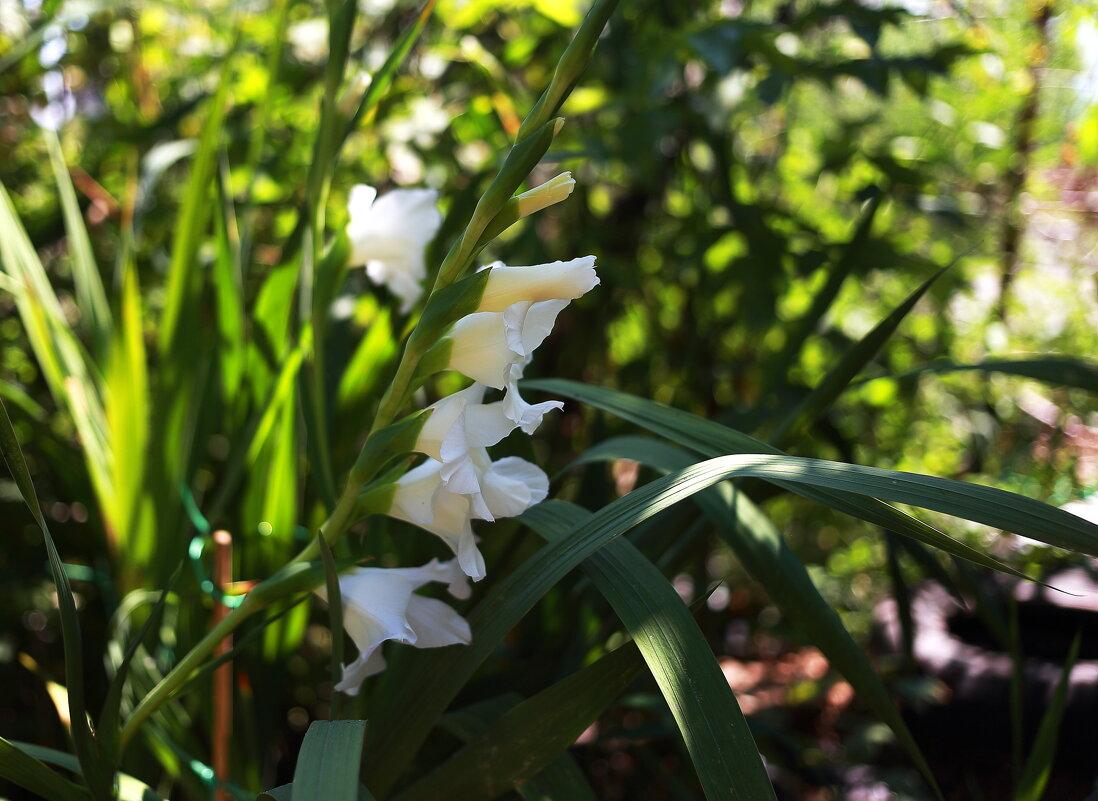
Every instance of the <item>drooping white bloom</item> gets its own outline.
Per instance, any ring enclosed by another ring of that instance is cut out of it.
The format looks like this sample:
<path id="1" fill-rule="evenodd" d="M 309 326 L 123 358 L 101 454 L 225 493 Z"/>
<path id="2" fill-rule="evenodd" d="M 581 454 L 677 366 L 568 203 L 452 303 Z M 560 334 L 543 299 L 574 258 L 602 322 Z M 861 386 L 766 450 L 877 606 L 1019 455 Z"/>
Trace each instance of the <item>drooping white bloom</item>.
<path id="1" fill-rule="evenodd" d="M 465 619 L 442 601 L 417 595 L 414 591 L 432 582 L 447 584 L 449 593 L 456 598 L 466 598 L 470 595 L 466 577 L 453 561 L 443 562 L 433 560 L 427 564 L 413 568 L 358 568 L 339 577 L 344 626 L 359 650 L 358 658 L 343 667 L 343 677 L 335 688 L 350 695 L 356 695 L 364 679 L 383 670 L 386 664 L 379 646 L 385 641 L 392 640 L 422 648 L 438 647 L 471 642 L 471 631 Z M 326 601 L 328 592 L 322 586 L 315 591 Z"/>
<path id="2" fill-rule="evenodd" d="M 485 576 L 485 564 L 470 523 L 474 519 L 490 520 L 517 515 L 544 499 L 548 493 L 548 477 L 536 466 L 520 458 L 508 457 L 492 463 L 485 448 L 474 448 L 469 451 L 468 469 L 452 474 L 449 481 L 444 482 L 442 476 L 443 463 L 431 458 L 398 479 L 389 515 L 419 526 L 439 536 L 455 554 L 463 571 L 477 582 Z"/>
<path id="3" fill-rule="evenodd" d="M 436 207 L 437 192 L 429 189 L 395 189 L 378 198 L 376 189 L 366 185 L 356 185 L 350 192 L 347 233 L 351 243 L 350 266 L 365 265 L 368 278 L 375 283 L 384 285 L 401 300 L 401 313 L 408 313 L 423 293 L 422 283 L 426 277 L 425 248 L 435 235 L 441 223 L 441 216 Z"/>
<path id="4" fill-rule="evenodd" d="M 523 266 L 508 266 L 498 262 L 489 266 L 490 273 L 477 312 L 502 312 L 515 303 L 555 300 L 571 300 L 581 297 L 600 283 L 595 270 L 595 256 L 587 256 L 565 262 L 559 261 L 541 265 Z"/>

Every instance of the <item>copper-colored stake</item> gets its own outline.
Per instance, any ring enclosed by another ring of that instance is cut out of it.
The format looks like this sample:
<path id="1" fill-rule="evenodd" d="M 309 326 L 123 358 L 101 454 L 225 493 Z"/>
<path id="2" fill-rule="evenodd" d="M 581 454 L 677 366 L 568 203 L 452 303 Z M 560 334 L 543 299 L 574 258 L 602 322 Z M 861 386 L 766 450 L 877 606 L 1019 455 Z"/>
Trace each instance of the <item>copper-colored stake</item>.
<path id="1" fill-rule="evenodd" d="M 230 739 L 232 724 L 233 665 L 231 659 L 216 669 L 213 675 L 212 701 L 213 707 L 212 756 L 213 768 L 218 784 L 215 795 L 215 801 L 229 801 L 229 796 L 223 785 L 229 780 Z M 213 577 L 215 585 L 223 591 L 232 581 L 232 563 L 231 536 L 228 531 L 220 530 L 213 534 L 214 553 L 213 562 Z M 228 653 L 232 647 L 232 636 L 228 635 L 215 649 L 215 658 Z M 229 614 L 229 607 L 219 602 L 214 608 L 214 625 Z"/>

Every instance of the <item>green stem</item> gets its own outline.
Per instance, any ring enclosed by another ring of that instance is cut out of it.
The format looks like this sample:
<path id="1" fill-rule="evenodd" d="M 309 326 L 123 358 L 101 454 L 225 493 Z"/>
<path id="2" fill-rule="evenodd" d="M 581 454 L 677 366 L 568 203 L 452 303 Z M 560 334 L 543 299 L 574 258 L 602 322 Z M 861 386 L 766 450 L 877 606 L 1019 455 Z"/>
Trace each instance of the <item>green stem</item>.
<path id="1" fill-rule="evenodd" d="M 125 724 L 120 734 L 120 749 L 124 749 L 126 745 L 144 722 L 181 687 L 219 643 L 252 614 L 262 608 L 265 604 L 251 602 L 250 596 L 211 629 L 153 689 L 150 693 L 143 698 Z"/>
<path id="2" fill-rule="evenodd" d="M 122 729 L 119 746 L 123 749 L 143 723 L 181 687 L 196 671 L 219 643 L 249 617 L 282 597 L 279 591 L 283 576 L 277 575 L 252 590 L 240 605 L 234 609 L 211 629 L 153 689 L 139 704 Z M 359 489 L 349 482 L 331 515 L 321 528 L 328 543 L 334 543 L 350 524 Z M 289 563 L 292 564 L 308 561 L 320 553 L 315 540 Z M 295 591 L 302 588 L 297 585 L 293 585 Z"/>
<path id="3" fill-rule="evenodd" d="M 352 517 L 360 488 L 348 481 L 332 513 L 321 527 L 321 532 L 329 546 L 333 547 L 352 522 Z M 321 555 L 315 538 L 296 556 L 291 560 L 290 564 L 314 560 Z"/>

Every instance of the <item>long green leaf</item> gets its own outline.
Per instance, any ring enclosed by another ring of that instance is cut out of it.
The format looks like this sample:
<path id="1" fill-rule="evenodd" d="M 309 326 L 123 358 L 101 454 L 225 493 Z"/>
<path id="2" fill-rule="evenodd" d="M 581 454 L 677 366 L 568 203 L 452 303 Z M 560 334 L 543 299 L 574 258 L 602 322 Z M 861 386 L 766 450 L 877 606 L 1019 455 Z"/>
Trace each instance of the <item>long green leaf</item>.
<path id="1" fill-rule="evenodd" d="M 799 356 L 803 346 L 834 302 L 847 278 L 858 264 L 860 255 L 868 239 L 884 194 L 877 192 L 867 203 L 851 238 L 829 271 L 824 285 L 814 296 L 809 310 L 786 330 L 786 340 L 780 352 L 764 364 L 764 386 L 771 388 L 786 375 L 790 367 Z"/>
<path id="2" fill-rule="evenodd" d="M 98 497 L 108 502 L 112 495 L 103 407 L 98 386 L 89 367 L 90 361 L 69 325 L 59 300 L 5 189 L 0 185 L 0 266 L 10 279 L 4 283 L 14 297 L 28 338 L 53 397 L 68 409 L 79 436 L 89 474 Z"/>
<path id="3" fill-rule="evenodd" d="M 878 677 L 862 648 L 852 638 L 836 612 L 820 595 L 803 564 L 767 516 L 741 492 L 736 491 L 728 481 L 697 494 L 696 500 L 721 537 L 735 553 L 749 574 L 760 583 L 783 614 L 818 647 L 854 688 L 860 698 L 887 724 L 933 786 L 936 780 L 887 690 Z M 580 457 L 576 463 L 618 459 L 631 459 L 664 472 L 684 469 L 694 461 L 687 453 L 663 442 L 638 437 L 623 437 L 606 441 Z M 589 565 L 620 544 L 614 542 L 590 560 Z M 552 502 L 546 502 L 527 514 L 533 514 Z"/>
<path id="4" fill-rule="evenodd" d="M 599 801 L 575 760 L 570 753 L 566 752 L 559 756 L 534 777 L 520 784 L 515 790 L 525 801 Z M 484 733 L 491 723 L 524 700 L 518 693 L 510 692 L 449 713 L 440 720 L 440 726 L 466 742 L 472 741 Z"/>
<path id="5" fill-rule="evenodd" d="M 233 59 L 227 54 L 221 69 L 217 91 L 210 102 L 179 214 L 179 223 L 176 227 L 168 276 L 164 308 L 159 325 L 159 344 L 162 355 L 173 350 L 181 323 L 196 318 L 196 309 L 201 286 L 197 261 L 199 249 L 213 205 L 211 201 L 211 187 L 214 183 L 217 160 L 217 150 L 231 85 L 229 74 Z"/>
<path id="6" fill-rule="evenodd" d="M 426 0 L 414 23 L 401 34 L 386 60 L 372 77 L 371 82 L 348 125 L 344 134 L 344 139 L 350 134 L 363 118 L 367 118 L 385 96 L 397 72 L 420 37 L 435 7 L 436 0 Z"/>
<path id="7" fill-rule="evenodd" d="M 995 359 L 972 364 L 936 363 L 889 378 L 900 381 L 929 374 L 940 374 L 958 372 L 990 372 L 1034 379 L 1050 384 L 1084 389 L 1093 392 L 1098 392 L 1098 367 L 1095 363 L 1064 356 L 1049 355 L 1033 359 Z"/>
<path id="8" fill-rule="evenodd" d="M 0 738 L 0 776 L 22 788 L 51 801 L 88 801 L 89 797 L 85 789 L 67 780 L 49 768 L 38 759 L 30 755 L 22 748 L 4 738 Z"/>
<path id="9" fill-rule="evenodd" d="M 72 737 L 82 770 L 94 797 L 98 799 L 107 799 L 112 782 L 113 768 L 104 763 L 88 720 L 83 672 L 84 668 L 80 630 L 75 603 L 67 575 L 41 510 L 23 455 L 4 405 L 0 401 L 0 450 L 27 506 L 42 532 L 57 593 L 59 614 L 61 623 L 67 689 L 70 712 Z"/>
<path id="10" fill-rule="evenodd" d="M 1021 533 L 1057 545 L 1069 541 L 1087 545 L 1083 552 L 1098 551 L 1098 526 L 1047 505 L 995 489 L 935 478 L 819 460 L 752 454 L 714 458 L 656 480 L 607 505 L 574 530 L 565 540 L 546 546 L 492 590 L 468 617 L 474 635 L 471 646 L 438 649 L 430 654 L 430 668 L 419 662 L 419 671 L 383 701 L 384 707 L 373 717 L 380 738 L 367 751 L 367 776 L 375 792 L 383 795 L 401 773 L 440 714 L 501 639 L 559 579 L 615 538 L 666 508 L 726 478 L 753 477 L 819 486 L 919 505 Z"/>
<path id="11" fill-rule="evenodd" d="M 538 773 L 560 755 L 613 701 L 631 683 L 643 665 L 635 647 L 628 644 L 524 701 L 502 715 L 483 732 L 432 772 L 395 797 L 394 801 L 433 801 L 442 797 L 467 801 L 488 801 Z"/>
<path id="12" fill-rule="evenodd" d="M 771 439 L 777 447 L 800 433 L 819 418 L 838 398 L 853 380 L 875 356 L 918 302 L 947 268 L 939 270 L 909 295 L 907 299 L 843 354 L 838 363 L 826 373 L 824 377 L 779 426 Z"/>
<path id="13" fill-rule="evenodd" d="M 1060 726 L 1066 705 L 1069 680 L 1077 658 L 1080 646 L 1081 634 L 1077 632 L 1064 664 L 1063 671 L 1039 726 L 1037 735 L 1014 794 L 1014 801 L 1040 801 L 1047 785 L 1055 758 Z"/>
<path id="14" fill-rule="evenodd" d="M 102 281 L 72 183 L 56 132 L 45 131 L 50 160 L 61 201 L 61 207 L 68 239 L 68 247 L 77 299 L 81 314 L 82 326 L 94 345 L 96 354 L 101 357 L 110 339 L 112 323 L 111 314 Z"/>
<path id="15" fill-rule="evenodd" d="M 301 748 L 294 774 L 292 798 L 296 801 L 359 801 L 359 760 L 366 728 L 365 721 L 343 720 L 339 721 L 314 721 L 310 726 Z"/>
<path id="16" fill-rule="evenodd" d="M 28 743 L 13 741 L 10 744 L 34 759 L 66 769 L 78 774 L 82 773 L 77 758 L 65 752 Z M 123 773 L 118 773 L 118 792 L 117 801 L 165 801 L 146 784 L 133 776 Z M 88 801 L 87 791 L 73 784 L 79 794 L 73 800 Z"/>
<path id="17" fill-rule="evenodd" d="M 710 457 L 730 453 L 783 455 L 782 451 L 743 433 L 671 407 L 614 390 L 562 379 L 523 381 L 521 386 L 567 396 L 601 409 L 675 442 L 699 454 Z M 1028 578 L 982 552 L 957 541 L 925 523 L 867 494 L 861 495 L 831 485 L 809 486 L 774 477 L 771 482 L 789 491 L 837 510 L 920 541 L 989 568 L 1024 578 Z"/>
<path id="18" fill-rule="evenodd" d="M 99 730 L 104 757 L 112 761 L 118 761 L 118 739 L 121 729 L 121 713 L 122 697 L 131 664 L 146 635 L 154 626 L 158 626 L 167 602 L 182 571 L 182 562 L 172 578 L 160 593 L 157 600 L 137 634 L 132 638 L 117 667 L 104 700 L 99 722 Z"/>
<path id="19" fill-rule="evenodd" d="M 341 590 L 338 571 L 333 554 L 325 537 L 318 533 L 315 539 L 321 554 L 325 572 L 326 597 L 329 613 L 329 628 L 331 636 L 330 674 L 333 688 L 339 683 L 342 677 L 343 656 L 344 650 L 343 622 L 344 618 Z M 339 720 L 343 702 L 341 693 L 333 689 L 330 718 Z"/>
<path id="20" fill-rule="evenodd" d="M 584 568 L 636 641 L 680 729 L 708 800 L 774 798 L 774 793 L 744 716 L 709 646 L 688 608 L 661 572 L 628 541 L 619 538 L 585 561 Z M 521 519 L 552 542 L 563 538 L 591 514 L 577 506 L 559 501 L 547 501 L 527 511 Z"/>

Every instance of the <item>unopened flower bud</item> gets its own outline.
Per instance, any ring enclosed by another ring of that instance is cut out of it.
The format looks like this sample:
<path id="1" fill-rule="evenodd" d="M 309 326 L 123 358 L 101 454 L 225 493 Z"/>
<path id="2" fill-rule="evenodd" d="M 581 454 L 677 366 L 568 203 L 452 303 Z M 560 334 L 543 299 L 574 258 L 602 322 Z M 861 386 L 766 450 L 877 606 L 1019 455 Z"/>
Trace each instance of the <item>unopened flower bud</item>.
<path id="1" fill-rule="evenodd" d="M 572 176 L 571 172 L 564 172 L 544 183 L 517 196 L 516 197 L 519 218 L 523 218 L 554 204 L 562 201 L 570 195 L 574 188 L 576 183 Z"/>

